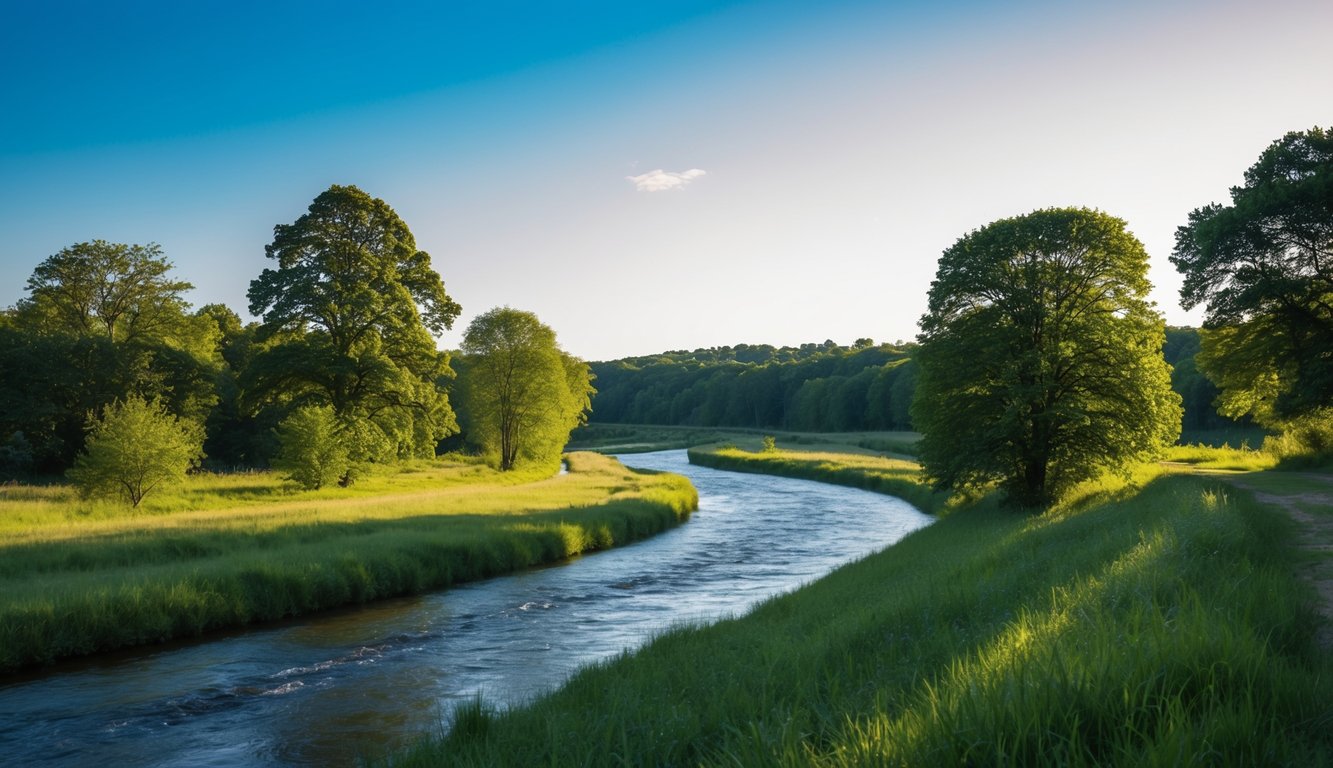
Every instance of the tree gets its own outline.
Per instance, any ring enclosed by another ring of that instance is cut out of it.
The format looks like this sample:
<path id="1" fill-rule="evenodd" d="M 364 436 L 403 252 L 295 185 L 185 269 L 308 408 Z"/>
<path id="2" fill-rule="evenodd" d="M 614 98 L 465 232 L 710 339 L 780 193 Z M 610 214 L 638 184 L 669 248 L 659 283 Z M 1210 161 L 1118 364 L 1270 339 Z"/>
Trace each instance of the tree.
<path id="1" fill-rule="evenodd" d="M 170 278 L 171 266 L 157 245 L 127 245 L 97 241 L 73 245 L 42 261 L 28 281 L 29 295 L 19 302 L 0 327 L 0 369 L 25 372 L 23 376 L 0 378 L 0 432 L 22 431 L 31 443 L 34 463 L 39 471 L 64 471 L 84 445 L 86 414 L 133 394 L 161 400 L 171 412 L 192 421 L 201 421 L 216 401 L 216 377 L 221 361 L 216 352 L 217 331 L 214 323 L 187 313 L 188 305 L 181 297 L 191 284 Z"/>
<path id="2" fill-rule="evenodd" d="M 287 473 L 288 478 L 308 490 L 314 490 L 347 477 L 350 466 L 349 452 L 331 406 L 306 406 L 295 411 L 282 421 L 277 430 L 280 449 L 274 467 Z"/>
<path id="3" fill-rule="evenodd" d="M 30 296 L 18 303 L 19 313 L 29 324 L 83 336 L 102 336 L 114 342 L 131 342 L 145 337 L 159 339 L 175 336 L 186 314 L 187 305 L 180 295 L 193 287 L 190 283 L 168 278 L 172 265 L 164 258 L 158 244 L 128 245 L 97 240 L 70 246 L 41 262 L 27 282 Z"/>
<path id="4" fill-rule="evenodd" d="M 593 390 L 589 366 L 559 349 L 554 331 L 529 312 L 504 307 L 490 310 L 474 319 L 464 334 L 461 378 L 464 401 L 465 430 L 470 441 L 483 447 L 496 461 L 500 470 L 509 471 L 522 461 L 544 464 L 557 462 L 572 429 L 586 421 Z"/>
<path id="5" fill-rule="evenodd" d="M 1212 204 L 1195 210 L 1178 230 L 1172 261 L 1184 277 L 1180 298 L 1185 309 L 1204 304 L 1206 311 L 1199 366 L 1221 389 L 1220 411 L 1233 419 L 1248 413 L 1269 426 L 1333 404 L 1333 130 L 1316 129 L 1289 133 L 1271 144 L 1245 174 L 1243 186 L 1231 188 L 1231 205 Z"/>
<path id="6" fill-rule="evenodd" d="M 86 496 L 121 495 L 136 508 L 146 495 L 157 488 L 182 481 L 189 469 L 197 465 L 202 456 L 202 430 L 194 423 L 180 420 L 166 410 L 160 402 L 147 400 L 136 395 L 114 403 L 107 408 L 100 419 L 90 418 L 85 452 L 78 457 L 68 474 Z"/>
<path id="7" fill-rule="evenodd" d="M 998 482 L 1011 500 L 1025 506 L 1045 503 L 1074 483 L 1155 455 L 1180 434 L 1180 398 L 1170 389 L 1170 370 L 1161 355 L 1165 324 L 1147 300 L 1147 254 L 1120 219 L 1088 209 L 1050 209 L 996 222 L 964 236 L 942 255 L 929 295 L 929 311 L 922 319 L 913 423 L 924 435 L 919 447 L 923 467 L 939 488 L 966 488 Z"/>
<path id="8" fill-rule="evenodd" d="M 258 338 L 268 346 L 256 354 L 241 385 L 252 406 L 267 402 L 285 406 L 331 405 L 340 424 L 364 437 L 350 446 L 356 460 L 382 460 L 405 455 L 430 456 L 439 440 L 457 429 L 443 385 L 453 375 L 447 355 L 437 352 L 432 334 L 449 329 L 461 309 L 448 295 L 426 252 L 418 250 L 409 228 L 387 204 L 352 186 L 334 186 L 318 196 L 294 224 L 276 226 L 274 240 L 265 250 L 278 267 L 264 270 L 249 288 L 250 313 L 264 317 Z"/>

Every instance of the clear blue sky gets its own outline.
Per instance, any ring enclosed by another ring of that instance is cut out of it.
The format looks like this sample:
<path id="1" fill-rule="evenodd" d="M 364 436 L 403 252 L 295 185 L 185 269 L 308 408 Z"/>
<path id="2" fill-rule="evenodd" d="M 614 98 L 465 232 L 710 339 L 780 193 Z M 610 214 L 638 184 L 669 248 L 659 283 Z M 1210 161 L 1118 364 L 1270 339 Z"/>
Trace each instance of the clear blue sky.
<path id="1" fill-rule="evenodd" d="M 1150 249 L 1159 305 L 1173 323 L 1196 321 L 1176 306 L 1177 280 L 1167 261 L 1174 231 L 1192 208 L 1221 199 L 1263 148 L 1286 131 L 1333 124 L 1333 5 L 1323 0 L 1128 2 L 685 2 L 497 3 L 9 3 L 0 36 L 0 307 L 17 301 L 35 264 L 65 246 L 90 239 L 161 244 L 182 278 L 194 282 L 193 303 L 225 302 L 246 317 L 245 287 L 263 268 L 273 225 L 292 222 L 330 183 L 355 184 L 394 206 L 429 253 L 465 316 L 440 343 L 453 346 L 470 317 L 502 303 L 533 311 L 555 328 L 567 350 L 594 359 L 719 344 L 911 339 L 939 253 L 965 232 L 997 218 L 1052 205 L 1087 205 L 1121 216 Z"/>

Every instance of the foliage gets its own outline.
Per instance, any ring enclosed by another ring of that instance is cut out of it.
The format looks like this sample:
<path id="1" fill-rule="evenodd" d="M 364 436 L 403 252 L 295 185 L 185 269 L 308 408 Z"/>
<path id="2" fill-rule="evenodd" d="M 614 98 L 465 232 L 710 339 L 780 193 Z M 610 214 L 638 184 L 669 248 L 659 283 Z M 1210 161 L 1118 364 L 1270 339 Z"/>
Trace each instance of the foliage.
<path id="1" fill-rule="evenodd" d="M 1333 461 L 1333 408 L 1321 408 L 1280 423 L 1281 433 L 1264 438 L 1263 448 L 1284 468 L 1316 467 L 1326 465 Z"/>
<path id="2" fill-rule="evenodd" d="M 421 461 L 382 471 L 351 488 L 330 488 L 291 496 L 274 473 L 220 476 L 192 475 L 170 500 L 148 499 L 140 511 L 77 500 L 67 486 L 0 486 L 0 530 L 5 531 L 0 560 L 0 672 L 60 658 L 196 635 L 208 631 L 434 589 L 510 572 L 647 537 L 685 520 L 698 503 L 693 487 L 679 475 L 630 471 L 608 457 L 571 453 L 569 474 L 552 481 L 544 472 L 498 473 L 472 462 Z"/>
<path id="3" fill-rule="evenodd" d="M 798 766 L 933 765 L 1326 765 L 1333 761 L 1333 735 L 1326 722 L 1333 705 L 1333 661 L 1315 645 L 1310 595 L 1291 573 L 1292 549 L 1284 516 L 1203 477 L 1154 477 L 1149 473 L 1136 486 L 1122 487 L 1037 517 L 998 514 L 985 502 L 969 505 L 888 548 L 729 622 L 669 630 L 643 649 L 579 671 L 560 689 L 524 705 L 491 714 L 486 725 L 428 740 L 391 761 L 395 766 L 620 765 L 643 756 L 660 765 Z"/>
<path id="4" fill-rule="evenodd" d="M 193 287 L 190 283 L 169 278 L 171 267 L 158 245 L 126 245 L 97 240 L 67 247 L 41 263 L 27 282 L 29 297 L 19 302 L 17 308 L 23 324 L 84 336 L 102 336 L 114 342 L 131 342 L 143 338 L 160 339 L 174 337 L 185 315 L 186 304 L 180 295 Z"/>
<path id="5" fill-rule="evenodd" d="M 512 470 L 521 460 L 549 466 L 557 462 L 572 429 L 586 421 L 593 389 L 587 364 L 560 351 L 554 332 L 531 313 L 505 307 L 495 308 L 475 318 L 465 333 L 462 348 L 466 356 L 461 373 L 467 438 L 493 456 L 500 470 Z"/>
<path id="6" fill-rule="evenodd" d="M 189 314 L 180 294 L 192 286 L 169 277 L 170 266 L 156 246 L 123 245 L 98 241 L 74 245 L 40 263 L 27 283 L 31 294 L 4 315 L 0 327 L 0 370 L 24 372 L 22 376 L 0 376 L 0 434 L 22 432 L 31 446 L 32 467 L 39 472 L 64 472 L 84 445 L 86 414 L 131 395 L 161 400 L 172 413 L 192 421 L 202 421 L 217 399 L 215 384 L 219 369 L 214 325 Z"/>
<path id="7" fill-rule="evenodd" d="M 1086 209 L 1050 209 L 996 222 L 965 236 L 943 254 L 931 289 L 916 359 L 920 369 L 913 411 L 914 422 L 924 434 L 918 453 L 927 472 L 941 489 L 980 487 L 999 481 L 1012 501 L 1035 507 L 1081 481 L 1156 456 L 1180 434 L 1180 397 L 1170 389 L 1170 370 L 1161 355 L 1165 325 L 1148 301 L 1147 254 L 1120 219 Z"/>
<path id="8" fill-rule="evenodd" d="M 591 364 L 598 386 L 592 418 L 596 423 L 620 423 L 809 430 L 814 431 L 900 429 L 909 427 L 910 385 L 904 390 L 906 350 L 890 345 L 876 345 L 864 337 L 848 348 L 829 341 L 779 348 L 768 345 L 742 345 L 672 352 Z"/>
<path id="9" fill-rule="evenodd" d="M 331 406 L 305 406 L 294 411 L 279 425 L 277 433 L 280 448 L 274 463 L 274 468 L 287 473 L 288 478 L 306 490 L 316 490 L 348 476 L 350 469 L 350 453 L 340 432 L 336 417 Z"/>
<path id="10" fill-rule="evenodd" d="M 454 415 L 442 386 L 452 375 L 447 355 L 437 351 L 431 334 L 450 328 L 461 309 L 448 295 L 426 252 L 418 250 L 407 226 L 388 205 L 353 186 L 333 186 L 319 195 L 295 224 L 275 226 L 274 240 L 265 250 L 278 266 L 264 270 L 249 287 L 250 313 L 264 317 L 257 339 L 264 344 L 251 360 L 240 382 L 251 406 L 330 405 L 341 422 L 355 428 L 364 439 L 348 441 L 354 461 L 382 461 L 405 456 L 431 457 L 438 441 L 456 430 Z"/>
<path id="11" fill-rule="evenodd" d="M 775 435 L 765 435 L 762 439 L 763 451 L 769 453 L 778 451 Z"/>
<path id="12" fill-rule="evenodd" d="M 33 464 L 33 453 L 31 444 L 22 431 L 14 431 L 0 445 L 0 479 L 16 477 L 25 475 L 31 471 Z"/>
<path id="13" fill-rule="evenodd" d="M 1305 132 L 1293 132 L 1272 143 L 1245 174 L 1245 185 L 1230 189 L 1231 205 L 1212 204 L 1195 210 L 1177 231 L 1172 261 L 1184 277 L 1180 298 L 1187 309 L 1204 304 L 1207 312 L 1199 366 L 1222 390 L 1222 413 L 1235 417 L 1247 413 L 1266 425 L 1333 404 L 1333 253 L 1333 133 L 1317 127 Z"/>
<path id="14" fill-rule="evenodd" d="M 158 488 L 183 481 L 188 470 L 197 465 L 202 456 L 202 433 L 195 424 L 182 421 L 167 411 L 160 402 L 132 396 L 108 406 L 101 418 L 90 418 L 85 452 L 79 456 L 68 474 L 86 496 L 120 496 L 137 508 L 144 496 Z"/>

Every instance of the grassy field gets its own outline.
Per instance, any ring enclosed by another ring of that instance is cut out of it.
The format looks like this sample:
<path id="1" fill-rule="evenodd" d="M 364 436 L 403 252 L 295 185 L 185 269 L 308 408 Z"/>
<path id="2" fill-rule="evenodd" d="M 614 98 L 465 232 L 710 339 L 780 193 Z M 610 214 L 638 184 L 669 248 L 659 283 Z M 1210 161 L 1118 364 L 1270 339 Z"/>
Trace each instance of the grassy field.
<path id="1" fill-rule="evenodd" d="M 671 630 L 640 651 L 578 673 L 563 688 L 521 709 L 493 713 L 481 702 L 459 711 L 451 734 L 397 757 L 398 765 L 1102 765 L 1333 765 L 1333 662 L 1317 647 L 1310 589 L 1292 575 L 1292 520 L 1221 479 L 1148 465 L 1128 480 L 1088 484 L 1040 516 L 1016 513 L 982 499 L 959 502 L 949 515 L 890 548 L 792 593 L 769 601 L 745 617 L 706 627 Z M 882 477 L 886 491 L 915 482 L 910 467 L 880 457 L 750 454 L 755 469 L 812 476 L 836 472 L 840 462 L 862 477 Z M 735 465 L 747 459 L 735 451 L 712 451 Z"/>
<path id="2" fill-rule="evenodd" d="M 495 472 L 477 462 L 424 462 L 374 476 L 349 488 L 293 493 L 273 474 L 197 477 L 172 494 L 149 498 L 137 511 L 120 504 L 81 501 L 68 486 L 0 486 L 0 670 L 11 670 L 64 657 L 200 634 L 205 631 L 426 590 L 503 573 L 648 536 L 683 520 L 698 502 L 693 487 L 682 477 L 628 470 L 612 459 L 591 453 L 570 454 L 568 474 L 555 477 Z"/>

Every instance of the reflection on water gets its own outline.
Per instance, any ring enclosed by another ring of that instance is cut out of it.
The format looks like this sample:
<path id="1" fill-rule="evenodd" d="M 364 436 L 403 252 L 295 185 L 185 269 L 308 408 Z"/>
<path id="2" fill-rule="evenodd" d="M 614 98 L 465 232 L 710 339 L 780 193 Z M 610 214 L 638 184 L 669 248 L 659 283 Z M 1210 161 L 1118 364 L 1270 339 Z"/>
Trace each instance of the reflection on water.
<path id="1" fill-rule="evenodd" d="M 700 508 L 688 523 L 644 542 L 525 573 L 187 645 L 67 665 L 42 678 L 0 685 L 0 755 L 6 763 L 33 765 L 200 766 L 269 765 L 350 765 L 441 729 L 453 705 L 480 692 L 493 704 L 516 704 L 557 685 L 579 666 L 638 646 L 663 628 L 685 621 L 706 621 L 741 612 L 763 598 L 798 587 L 840 565 L 883 547 L 931 520 L 895 498 L 804 481 L 717 471 L 688 465 L 683 450 L 621 457 L 629 466 L 668 470 L 689 476 L 699 492 Z"/>

